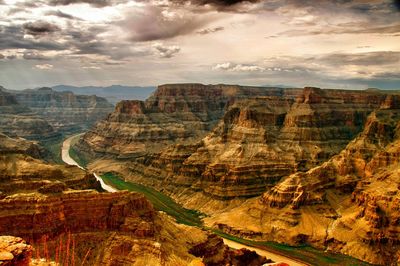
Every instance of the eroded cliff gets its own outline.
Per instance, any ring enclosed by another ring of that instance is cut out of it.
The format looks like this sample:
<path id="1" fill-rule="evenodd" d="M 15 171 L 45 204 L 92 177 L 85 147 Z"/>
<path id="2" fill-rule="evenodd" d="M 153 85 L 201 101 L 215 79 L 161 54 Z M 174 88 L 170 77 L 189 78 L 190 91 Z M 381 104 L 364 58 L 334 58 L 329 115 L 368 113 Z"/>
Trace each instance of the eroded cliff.
<path id="1" fill-rule="evenodd" d="M 399 203 L 400 165 L 399 150 L 400 106 L 395 103 L 399 100 L 398 96 L 387 96 L 386 100 L 382 103 L 380 107 L 369 115 L 365 123 L 363 131 L 343 149 L 340 153 L 321 165 L 304 172 L 299 172 L 283 178 L 271 189 L 266 192 L 258 199 L 249 200 L 241 206 L 211 221 L 215 225 L 228 231 L 235 230 L 239 232 L 249 230 L 265 239 L 280 239 L 285 242 L 293 244 L 307 243 L 336 252 L 347 254 L 372 263 L 387 265 L 396 265 L 399 259 Z M 254 215 L 241 220 L 235 218 L 250 212 Z"/>
<path id="2" fill-rule="evenodd" d="M 17 136 L 32 139 L 45 139 L 53 137 L 56 135 L 52 127 L 48 124 L 46 120 L 34 113 L 27 107 L 23 105 L 19 104 L 15 96 L 7 92 L 4 88 L 0 87 L 0 132 L 1 132 L 10 136 Z"/>
<path id="3" fill-rule="evenodd" d="M 86 129 L 93 124 L 104 117 L 113 110 L 113 106 L 103 98 L 94 95 L 90 96 L 82 95 L 76 95 L 71 92 L 58 92 L 54 91 L 50 88 L 41 88 L 33 90 L 13 91 L 6 91 L 15 96 L 18 103 L 30 109 L 37 115 L 45 119 L 52 127 L 58 131 L 66 132 L 77 131 Z"/>
<path id="4" fill-rule="evenodd" d="M 33 247 L 32 265 L 48 265 L 43 260 L 57 264 L 118 265 L 187 265 L 194 261 L 204 261 L 205 265 L 219 265 L 233 262 L 248 261 L 254 265 L 262 265 L 266 259 L 248 251 L 234 252 L 224 245 L 221 239 L 199 229 L 179 224 L 165 214 L 156 212 L 151 204 L 142 194 L 127 192 L 108 193 L 95 191 L 101 189 L 94 176 L 74 166 L 51 165 L 40 160 L 40 148 L 33 142 L 22 139 L 13 139 L 0 134 L 0 235 L 11 235 L 25 238 Z M 16 250 L 3 246 L 2 241 L 8 237 L 0 237 L 0 264 L 5 265 L 13 265 L 17 262 L 26 263 L 20 265 L 28 265 L 32 251 L 32 247 L 24 244 L 20 238 L 11 238 L 19 240 L 17 247 L 25 250 Z M 199 249 L 200 246 L 211 247 L 216 250 Z"/>
<path id="5" fill-rule="evenodd" d="M 293 89 L 253 88 L 234 86 L 208 86 L 192 84 L 179 86 L 173 85 L 161 86 L 147 102 L 127 101 L 120 102 L 114 112 L 106 119 L 100 122 L 82 138 L 77 148 L 81 153 L 94 157 L 114 155 L 132 172 L 125 171 L 124 175 L 129 175 L 137 181 L 153 184 L 159 183 L 159 186 L 173 194 L 177 185 L 183 188 L 191 187 L 195 191 L 201 191 L 213 197 L 224 199 L 257 196 L 272 186 L 281 178 L 297 171 L 304 171 L 320 164 L 339 152 L 360 132 L 368 114 L 384 103 L 386 97 L 385 93 L 336 90 L 323 90 L 316 88 Z M 99 162 L 93 166 L 98 170 L 106 171 Z"/>
<path id="6" fill-rule="evenodd" d="M 368 91 L 322 90 L 317 88 L 291 89 L 254 89 L 235 86 L 206 86 L 194 84 L 175 87 L 176 85 L 161 86 L 147 102 L 122 102 L 108 118 L 99 123 L 85 135 L 76 148 L 84 155 L 96 160 L 89 166 L 99 172 L 114 171 L 130 180 L 150 185 L 169 194 L 188 207 L 200 209 L 212 215 L 206 219 L 207 224 L 234 234 L 255 239 L 279 241 L 291 244 L 310 244 L 316 247 L 346 254 L 377 264 L 394 264 L 398 258 L 398 201 L 397 197 L 399 152 L 398 147 L 399 97 L 396 92 Z M 214 92 L 212 98 L 202 94 L 204 87 Z M 215 111 L 212 116 L 216 119 L 207 120 L 208 108 Z M 204 103 L 193 95 L 199 94 Z"/>

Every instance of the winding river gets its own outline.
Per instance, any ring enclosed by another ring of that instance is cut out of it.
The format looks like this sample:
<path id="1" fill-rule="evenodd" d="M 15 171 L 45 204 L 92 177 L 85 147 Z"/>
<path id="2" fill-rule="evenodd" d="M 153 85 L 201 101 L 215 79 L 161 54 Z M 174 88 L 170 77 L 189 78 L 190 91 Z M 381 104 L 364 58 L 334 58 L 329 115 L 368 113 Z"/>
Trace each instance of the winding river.
<path id="1" fill-rule="evenodd" d="M 271 259 L 276 262 L 283 262 L 291 266 L 306 266 L 307 264 L 297 261 L 285 256 L 262 249 L 249 246 L 239 243 L 223 238 L 225 244 L 232 248 L 237 249 L 245 248 L 256 252 L 260 255 L 264 256 Z M 72 141 L 76 138 L 80 137 L 83 133 L 74 135 L 64 140 L 61 150 L 61 155 L 62 159 L 66 164 L 70 165 L 74 165 L 84 170 L 87 170 L 80 165 L 70 156 L 69 152 L 71 145 Z M 116 189 L 108 185 L 95 173 L 93 173 L 97 180 L 101 183 L 101 187 L 105 190 L 109 192 L 116 192 Z"/>

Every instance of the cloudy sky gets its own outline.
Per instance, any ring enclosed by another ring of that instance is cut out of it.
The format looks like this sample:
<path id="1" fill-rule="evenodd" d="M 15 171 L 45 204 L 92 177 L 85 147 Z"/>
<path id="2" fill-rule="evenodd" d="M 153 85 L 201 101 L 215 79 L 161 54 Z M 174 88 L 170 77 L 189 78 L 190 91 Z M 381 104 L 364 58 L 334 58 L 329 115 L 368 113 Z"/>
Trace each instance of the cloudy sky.
<path id="1" fill-rule="evenodd" d="M 400 1 L 384 0 L 201 0 L 36 0 L 27 1 L 0 0 L 0 85 L 10 89 L 19 89 L 62 84 L 75 85 L 153 85 L 182 82 L 221 83 L 252 85 L 320 86 L 326 88 L 400 88 Z"/>

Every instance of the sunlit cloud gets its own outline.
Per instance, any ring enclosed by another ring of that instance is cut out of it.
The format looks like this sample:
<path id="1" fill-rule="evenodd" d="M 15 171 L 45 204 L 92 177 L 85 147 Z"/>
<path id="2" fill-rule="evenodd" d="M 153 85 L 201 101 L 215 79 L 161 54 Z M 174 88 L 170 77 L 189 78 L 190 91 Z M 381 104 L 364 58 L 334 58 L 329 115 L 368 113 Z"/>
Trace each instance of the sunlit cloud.
<path id="1" fill-rule="evenodd" d="M 35 68 L 42 70 L 48 70 L 53 69 L 53 65 L 49 64 L 39 64 L 34 66 L 37 67 Z"/>

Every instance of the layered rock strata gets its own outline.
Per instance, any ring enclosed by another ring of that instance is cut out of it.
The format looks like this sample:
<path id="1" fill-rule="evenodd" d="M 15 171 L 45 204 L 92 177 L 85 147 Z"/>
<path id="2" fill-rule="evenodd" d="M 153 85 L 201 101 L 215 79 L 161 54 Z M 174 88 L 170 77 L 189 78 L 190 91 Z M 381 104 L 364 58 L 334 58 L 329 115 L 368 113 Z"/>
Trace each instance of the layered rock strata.
<path id="1" fill-rule="evenodd" d="M 0 87 L 0 132 L 10 136 L 16 137 L 17 136 L 32 139 L 47 139 L 55 136 L 56 134 L 51 126 L 42 118 L 36 114 L 33 113 L 29 108 L 18 103 L 15 96 L 5 91 L 4 88 Z"/>
<path id="2" fill-rule="evenodd" d="M 40 160 L 40 150 L 35 143 L 22 139 L 12 139 L 4 135 L 0 135 L 0 235 L 12 235 L 25 238 L 33 247 L 34 265 L 48 265 L 42 260 L 51 261 L 55 264 L 120 265 L 187 265 L 195 260 L 204 261 L 206 265 L 214 265 L 207 262 L 226 263 L 231 264 L 242 260 L 258 266 L 263 264 L 266 259 L 243 250 L 239 255 L 228 250 L 219 237 L 217 241 L 210 239 L 208 233 L 199 229 L 177 224 L 165 214 L 156 212 L 143 194 L 127 192 L 102 193 L 92 189 L 96 188 L 101 191 L 99 184 L 93 176 L 74 166 L 64 166 L 47 164 Z M 17 242 L 18 249 L 23 249 L 21 254 L 6 246 L 3 253 L 2 238 L 0 236 L 0 265 L 29 265 L 16 263 L 28 263 L 32 247 Z M 191 250 L 200 245 L 213 246 L 215 250 Z"/>
<path id="3" fill-rule="evenodd" d="M 249 230 L 263 239 L 278 239 L 291 244 L 307 243 L 336 252 L 343 253 L 375 264 L 386 265 L 396 265 L 400 257 L 399 250 L 399 216 L 400 154 L 400 107 L 398 103 L 399 96 L 389 95 L 381 104 L 380 108 L 370 114 L 366 121 L 362 132 L 343 149 L 340 153 L 321 165 L 306 172 L 299 172 L 285 177 L 258 199 L 254 199 L 212 221 L 216 225 L 229 231 L 234 230 L 238 232 Z M 249 212 L 254 215 L 240 221 L 235 218 Z"/>
<path id="4" fill-rule="evenodd" d="M 249 251 L 231 252 L 219 237 L 211 236 L 199 229 L 177 224 L 164 214 L 155 212 L 151 204 L 141 194 L 128 192 L 100 193 L 89 190 L 69 191 L 56 195 L 45 195 L 36 193 L 24 194 L 16 194 L 0 199 L 0 234 L 6 233 L 24 237 L 34 244 L 36 254 L 42 254 L 56 261 L 60 260 L 68 263 L 72 261 L 79 263 L 85 262 L 91 265 L 187 265 L 198 257 L 207 265 L 220 265 L 224 264 L 233 265 L 262 265 L 268 260 Z M 84 255 L 91 251 L 90 258 Z"/>
<path id="5" fill-rule="evenodd" d="M 297 171 L 304 171 L 322 163 L 345 147 L 361 130 L 367 116 L 386 101 L 386 94 L 378 92 L 333 90 L 323 90 L 316 88 L 293 89 L 253 88 L 223 85 L 207 86 L 197 84 L 160 86 L 153 96 L 144 102 L 134 101 L 124 101 L 118 104 L 114 112 L 106 119 L 100 122 L 82 138 L 77 148 L 82 153 L 93 157 L 114 155 L 129 168 L 131 177 L 138 181 L 158 186 L 171 192 L 176 186 L 189 187 L 196 191 L 201 191 L 210 196 L 222 199 L 257 196 L 272 186 L 281 178 Z"/>
<path id="6" fill-rule="evenodd" d="M 199 140 L 207 134 L 218 122 L 222 118 L 227 107 L 237 99 L 260 95 L 283 95 L 282 89 L 272 89 L 244 87 L 233 85 L 218 85 L 186 84 L 161 85 L 147 101 L 122 101 L 116 105 L 115 111 L 104 120 L 96 124 L 83 138 L 80 144 L 80 149 L 92 155 L 105 154 L 111 154 L 121 157 L 139 157 L 149 153 L 159 153 L 161 149 L 175 143 L 191 143 Z"/>
<path id="7" fill-rule="evenodd" d="M 41 89 L 17 91 L 7 91 L 16 97 L 18 103 L 29 108 L 37 115 L 45 119 L 55 129 L 62 132 L 77 131 L 85 129 L 104 117 L 113 110 L 113 106 L 103 98 L 94 95 L 90 96 L 82 95 L 76 95 L 71 92 L 58 92 L 54 91 L 50 88 L 39 88 Z"/>

